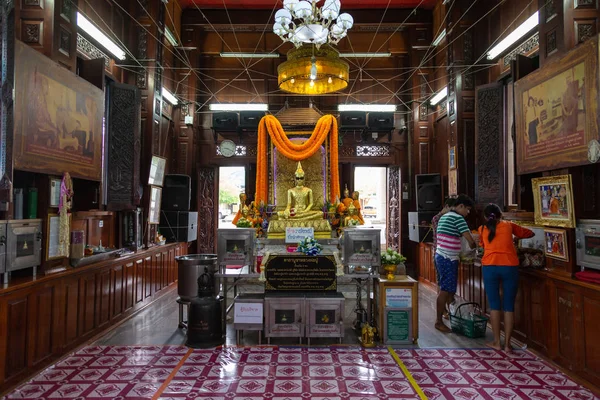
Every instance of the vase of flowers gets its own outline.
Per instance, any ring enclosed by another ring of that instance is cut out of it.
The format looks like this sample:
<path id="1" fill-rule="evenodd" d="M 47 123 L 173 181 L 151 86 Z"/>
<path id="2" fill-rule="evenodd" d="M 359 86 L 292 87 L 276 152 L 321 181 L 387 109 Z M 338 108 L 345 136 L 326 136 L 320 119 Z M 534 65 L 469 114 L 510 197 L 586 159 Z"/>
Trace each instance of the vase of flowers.
<path id="1" fill-rule="evenodd" d="M 323 248 L 315 239 L 310 237 L 306 237 L 305 239 L 299 242 L 296 252 L 300 252 L 310 256 L 315 256 L 320 254 Z"/>
<path id="2" fill-rule="evenodd" d="M 386 278 L 388 280 L 394 280 L 397 269 L 404 267 L 404 263 L 406 260 L 406 258 L 395 250 L 390 248 L 389 248 L 384 252 L 382 252 L 381 257 L 381 263 L 384 271 L 387 273 Z"/>

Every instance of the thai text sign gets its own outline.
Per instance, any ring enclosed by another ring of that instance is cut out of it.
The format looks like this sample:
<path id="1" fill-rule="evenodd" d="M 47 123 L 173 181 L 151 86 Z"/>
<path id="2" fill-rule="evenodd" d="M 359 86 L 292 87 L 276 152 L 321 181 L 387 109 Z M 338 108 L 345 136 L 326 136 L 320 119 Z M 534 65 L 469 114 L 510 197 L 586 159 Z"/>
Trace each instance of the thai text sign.
<path id="1" fill-rule="evenodd" d="M 308 256 L 307 255 L 271 255 L 265 265 L 266 291 L 276 291 L 280 290 L 293 291 L 337 291 L 336 263 L 333 255 Z"/>
<path id="2" fill-rule="evenodd" d="M 286 227 L 286 234 L 285 243 L 297 243 L 303 240 L 308 237 L 310 238 L 314 238 L 314 227 Z"/>

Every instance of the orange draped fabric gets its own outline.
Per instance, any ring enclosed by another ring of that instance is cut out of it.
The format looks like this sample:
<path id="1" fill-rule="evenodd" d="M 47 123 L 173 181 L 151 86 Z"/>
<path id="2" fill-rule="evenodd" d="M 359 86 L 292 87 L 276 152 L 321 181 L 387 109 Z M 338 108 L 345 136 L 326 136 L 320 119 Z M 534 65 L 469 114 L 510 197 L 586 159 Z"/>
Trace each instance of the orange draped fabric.
<path id="1" fill-rule="evenodd" d="M 329 160 L 330 168 L 330 202 L 334 203 L 340 194 L 338 151 L 338 127 L 336 118 L 331 115 L 325 115 L 319 119 L 312 134 L 308 140 L 302 144 L 296 144 L 290 141 L 284 131 L 279 121 L 273 115 L 267 115 L 260 120 L 258 132 L 257 163 L 256 204 L 267 204 L 268 192 L 267 147 L 267 132 L 278 150 L 287 158 L 296 161 L 302 161 L 315 154 L 329 135 L 330 142 L 330 156 Z"/>

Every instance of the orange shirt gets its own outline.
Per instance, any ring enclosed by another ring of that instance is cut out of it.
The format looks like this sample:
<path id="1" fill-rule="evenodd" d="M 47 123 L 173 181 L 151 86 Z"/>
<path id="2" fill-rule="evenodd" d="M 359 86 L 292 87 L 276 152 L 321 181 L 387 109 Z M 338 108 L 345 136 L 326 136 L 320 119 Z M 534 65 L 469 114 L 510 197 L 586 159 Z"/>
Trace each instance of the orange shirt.
<path id="1" fill-rule="evenodd" d="M 482 259 L 482 265 L 514 266 L 518 266 L 519 262 L 513 242 L 513 235 L 519 238 L 529 238 L 535 236 L 532 231 L 511 222 L 501 220 L 497 223 L 495 236 L 491 242 L 488 241 L 489 231 L 485 226 L 481 226 L 478 230 L 480 234 L 480 246 L 484 246 L 484 255 Z"/>

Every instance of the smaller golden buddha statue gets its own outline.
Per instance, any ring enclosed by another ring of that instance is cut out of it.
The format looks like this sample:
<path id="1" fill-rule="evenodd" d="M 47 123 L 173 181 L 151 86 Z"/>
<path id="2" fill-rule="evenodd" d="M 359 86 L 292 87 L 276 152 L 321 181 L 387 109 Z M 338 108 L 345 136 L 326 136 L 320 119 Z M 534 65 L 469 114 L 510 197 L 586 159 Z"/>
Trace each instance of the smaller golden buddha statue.
<path id="1" fill-rule="evenodd" d="M 353 203 L 350 203 L 348 208 L 347 211 L 347 215 L 344 220 L 344 226 L 352 226 L 361 225 L 365 222 L 361 222 L 357 214 L 357 209 L 355 208 Z"/>
<path id="2" fill-rule="evenodd" d="M 353 204 L 356 209 L 356 215 L 357 215 L 361 225 L 365 224 L 364 223 L 364 220 L 361 211 L 361 207 L 359 199 L 359 192 L 357 191 L 353 191 L 352 196 Z"/>
<path id="3" fill-rule="evenodd" d="M 341 215 L 345 215 L 347 211 L 347 209 L 349 205 L 353 200 L 350 196 L 350 192 L 347 186 L 347 184 L 345 184 L 345 188 L 343 194 L 344 195 L 343 199 L 339 203 L 337 207 L 337 212 Z"/>
<path id="4" fill-rule="evenodd" d="M 250 210 L 248 206 L 244 205 L 241 212 L 241 216 L 237 222 L 236 226 L 241 227 L 254 227 L 256 222 L 255 219 L 250 216 Z"/>
<path id="5" fill-rule="evenodd" d="M 246 204 L 247 197 L 245 193 L 240 193 L 239 197 L 240 201 L 238 210 L 236 214 L 236 215 L 232 221 L 232 224 L 236 226 L 238 222 L 242 216 L 242 212 L 243 208 Z"/>
<path id="6" fill-rule="evenodd" d="M 304 186 L 305 174 L 299 161 L 295 176 L 296 187 L 287 190 L 287 204 L 285 210 L 278 213 L 278 218 L 286 220 L 312 220 L 323 219 L 323 211 L 313 211 L 313 191 L 308 187 Z"/>

